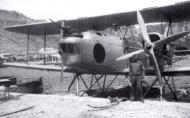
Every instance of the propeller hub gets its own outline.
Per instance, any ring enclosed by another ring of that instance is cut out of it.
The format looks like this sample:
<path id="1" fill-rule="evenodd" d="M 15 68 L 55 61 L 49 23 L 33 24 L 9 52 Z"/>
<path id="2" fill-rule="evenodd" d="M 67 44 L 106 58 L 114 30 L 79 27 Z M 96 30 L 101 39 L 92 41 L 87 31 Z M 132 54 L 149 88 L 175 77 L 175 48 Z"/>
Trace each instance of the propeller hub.
<path id="1" fill-rule="evenodd" d="M 153 46 L 150 44 L 146 44 L 145 49 L 148 50 L 152 49 Z"/>

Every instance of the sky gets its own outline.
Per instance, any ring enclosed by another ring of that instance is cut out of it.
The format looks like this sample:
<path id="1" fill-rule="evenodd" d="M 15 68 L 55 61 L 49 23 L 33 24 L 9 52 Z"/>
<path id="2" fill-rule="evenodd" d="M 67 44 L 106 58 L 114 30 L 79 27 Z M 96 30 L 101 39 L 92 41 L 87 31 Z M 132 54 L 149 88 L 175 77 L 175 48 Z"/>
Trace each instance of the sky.
<path id="1" fill-rule="evenodd" d="M 10 10 L 14 10 L 20 12 L 29 17 L 36 19 L 43 19 L 47 20 L 50 18 L 54 20 L 72 19 L 84 17 L 96 16 L 109 14 L 114 13 L 124 12 L 138 10 L 149 7 L 162 6 L 173 4 L 175 3 L 185 1 L 183 0 L 0 0 L 0 9 Z"/>

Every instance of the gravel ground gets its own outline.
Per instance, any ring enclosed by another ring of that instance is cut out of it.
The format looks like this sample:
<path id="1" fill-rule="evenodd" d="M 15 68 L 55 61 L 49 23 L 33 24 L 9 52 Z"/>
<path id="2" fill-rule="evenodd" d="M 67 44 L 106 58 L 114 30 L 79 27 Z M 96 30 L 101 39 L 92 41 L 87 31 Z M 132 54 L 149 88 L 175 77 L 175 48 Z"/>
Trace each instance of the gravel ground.
<path id="1" fill-rule="evenodd" d="M 111 105 L 108 99 L 102 98 L 82 97 L 78 97 L 74 95 L 68 94 L 70 95 L 42 95 L 26 94 L 18 98 L 16 101 L 15 99 L 2 103 L 0 101 L 0 115 L 7 113 L 9 113 L 20 109 L 25 108 L 32 106 L 36 106 L 33 109 L 1 117 L 4 118 L 149 118 L 147 117 L 152 118 L 152 117 L 157 118 L 190 118 L 190 103 L 170 102 L 165 101 L 161 101 L 145 100 L 145 103 L 139 102 L 137 101 L 133 102 L 129 101 L 121 102 L 116 106 L 106 109 L 97 109 L 89 107 L 88 105 L 99 106 Z M 17 96 L 19 94 L 14 94 L 11 95 Z"/>

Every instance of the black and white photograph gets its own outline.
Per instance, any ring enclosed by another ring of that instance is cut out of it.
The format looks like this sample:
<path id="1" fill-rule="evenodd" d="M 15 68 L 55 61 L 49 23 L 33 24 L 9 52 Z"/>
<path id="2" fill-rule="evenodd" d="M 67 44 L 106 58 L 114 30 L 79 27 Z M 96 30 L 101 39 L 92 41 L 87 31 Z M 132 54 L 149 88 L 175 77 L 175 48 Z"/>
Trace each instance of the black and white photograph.
<path id="1" fill-rule="evenodd" d="M 0 0 L 0 118 L 154 118 L 190 118 L 190 0 L 86 0 Z"/>

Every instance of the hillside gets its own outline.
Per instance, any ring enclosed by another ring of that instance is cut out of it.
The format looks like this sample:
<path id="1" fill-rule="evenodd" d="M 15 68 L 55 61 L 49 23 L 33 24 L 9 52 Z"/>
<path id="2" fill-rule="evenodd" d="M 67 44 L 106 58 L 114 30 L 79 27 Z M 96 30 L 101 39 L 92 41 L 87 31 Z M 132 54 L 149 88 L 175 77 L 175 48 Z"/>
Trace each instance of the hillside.
<path id="1" fill-rule="evenodd" d="M 45 20 L 35 20 L 15 11 L 0 10 L 0 52 L 8 52 L 12 54 L 24 53 L 26 50 L 27 39 L 26 35 L 10 32 L 9 32 L 5 30 L 4 31 L 4 27 L 21 24 L 32 23 L 41 22 Z M 38 51 L 39 49 L 43 47 L 43 36 L 30 36 L 30 50 L 34 51 Z M 55 37 L 57 36 L 48 36 L 47 39 L 48 39 L 47 43 L 47 47 L 52 47 L 57 48 L 58 38 Z"/>

